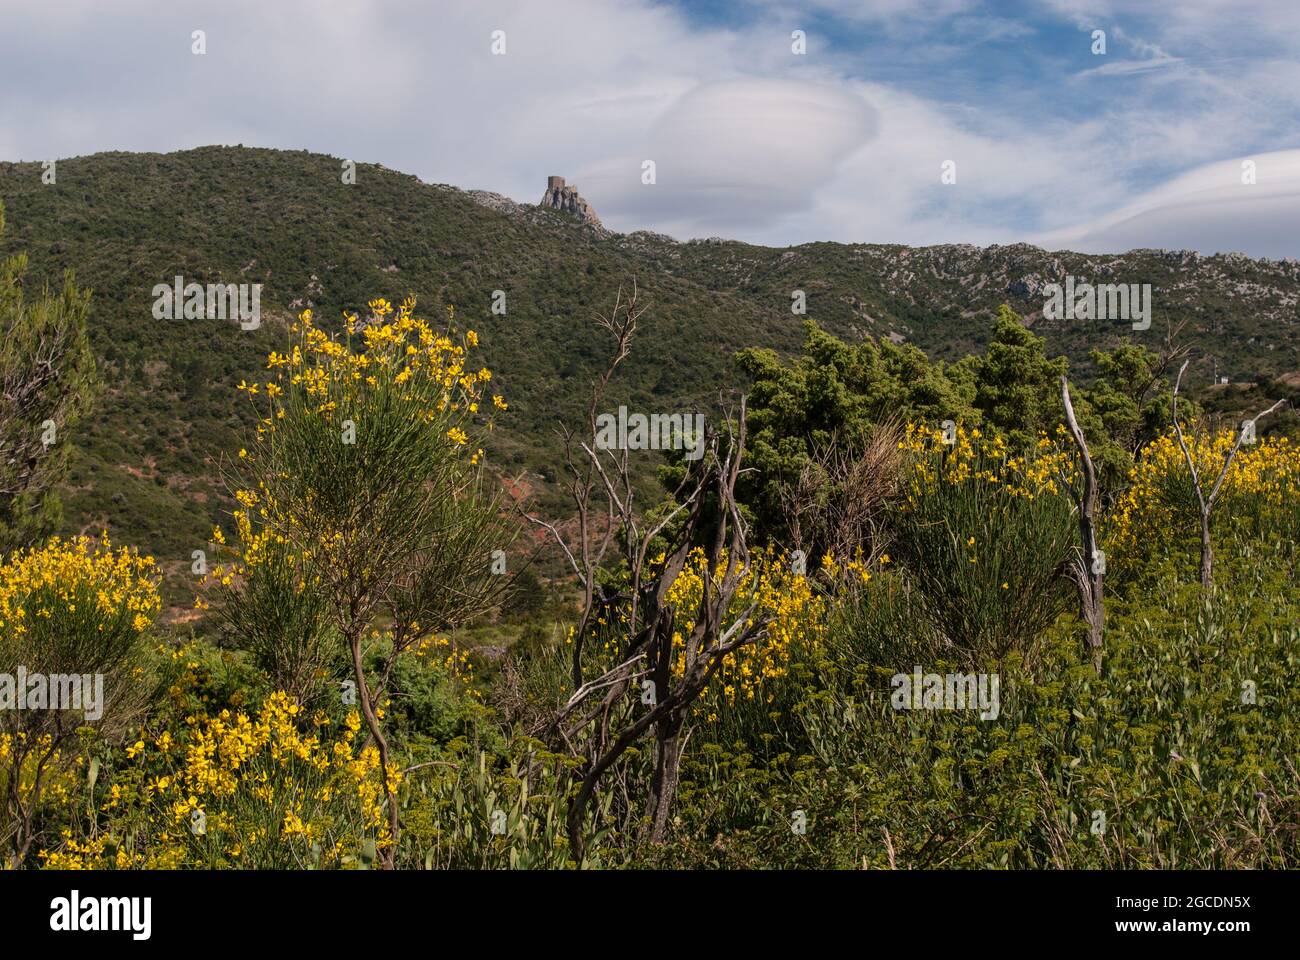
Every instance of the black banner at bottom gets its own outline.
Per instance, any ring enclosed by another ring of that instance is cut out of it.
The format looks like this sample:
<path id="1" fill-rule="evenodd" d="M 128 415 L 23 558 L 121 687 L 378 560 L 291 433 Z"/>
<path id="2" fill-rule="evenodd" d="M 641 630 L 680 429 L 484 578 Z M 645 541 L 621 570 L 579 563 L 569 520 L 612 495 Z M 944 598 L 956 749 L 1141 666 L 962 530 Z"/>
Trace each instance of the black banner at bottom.
<path id="1" fill-rule="evenodd" d="M 1277 937 L 1293 925 L 1282 918 L 1295 893 L 1295 874 L 1247 872 L 1018 872 L 665 872 L 631 871 L 529 873 L 415 872 L 247 873 L 49 872 L 0 872 L 0 916 L 6 948 L 42 941 L 134 949 L 156 944 L 185 946 L 395 947 L 439 932 L 542 945 L 549 941 L 578 948 L 609 938 L 686 935 L 695 947 L 713 940 L 731 952 L 750 943 L 770 948 L 772 934 L 804 931 L 819 941 L 835 933 L 877 946 L 915 943 L 918 933 L 935 946 L 946 936 L 995 935 L 999 944 L 1133 940 L 1185 944 L 1194 938 L 1225 947 L 1264 934 Z"/>

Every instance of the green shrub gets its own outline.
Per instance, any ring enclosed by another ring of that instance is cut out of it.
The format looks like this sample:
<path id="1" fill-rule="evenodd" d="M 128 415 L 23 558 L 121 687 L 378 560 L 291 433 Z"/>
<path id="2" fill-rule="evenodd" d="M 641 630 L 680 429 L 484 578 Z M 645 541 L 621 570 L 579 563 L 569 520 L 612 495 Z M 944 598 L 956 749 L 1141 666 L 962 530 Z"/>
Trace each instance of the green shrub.
<path id="1" fill-rule="evenodd" d="M 994 721 L 964 711 L 896 710 L 890 706 L 890 670 L 860 665 L 824 672 L 821 687 L 809 690 L 796 712 L 809 744 L 802 754 L 744 755 L 707 747 L 690 767 L 675 862 L 724 866 L 930 868 L 1287 868 L 1299 863 L 1300 725 L 1290 704 L 1300 669 L 1300 591 L 1262 561 L 1254 569 L 1269 599 L 1256 599 L 1245 579 L 1210 600 L 1195 585 L 1164 584 L 1159 603 L 1115 603 L 1107 636 L 1106 674 L 1099 678 L 1067 628 L 1051 631 L 1037 670 L 1012 659 L 1001 664 L 1001 711 Z M 792 831 L 793 811 L 803 811 L 806 832 Z"/>
<path id="2" fill-rule="evenodd" d="M 914 457 L 911 474 L 904 482 L 905 501 L 896 520 L 898 556 L 915 589 L 918 607 L 953 649 L 949 656 L 973 662 L 1001 658 L 1012 651 L 1028 656 L 1034 642 L 1073 603 L 1072 587 L 1062 572 L 1078 538 L 1072 503 L 1063 487 L 1070 481 L 1070 457 L 1046 437 L 1036 449 L 1019 457 L 1010 455 L 999 437 L 990 438 L 957 426 L 946 439 L 943 432 L 910 427 L 906 444 Z"/>

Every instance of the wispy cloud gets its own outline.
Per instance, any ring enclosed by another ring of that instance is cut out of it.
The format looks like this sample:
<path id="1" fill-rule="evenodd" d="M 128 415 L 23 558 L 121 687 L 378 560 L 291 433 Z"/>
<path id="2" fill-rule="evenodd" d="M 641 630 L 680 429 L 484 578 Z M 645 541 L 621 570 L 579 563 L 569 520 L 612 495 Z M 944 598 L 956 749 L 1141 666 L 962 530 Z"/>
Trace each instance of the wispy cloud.
<path id="1" fill-rule="evenodd" d="M 1112 61 L 1097 67 L 1081 71 L 1077 76 L 1085 76 L 1130 75 L 1168 68 L 1183 63 L 1182 58 L 1166 56 L 1139 60 Z"/>

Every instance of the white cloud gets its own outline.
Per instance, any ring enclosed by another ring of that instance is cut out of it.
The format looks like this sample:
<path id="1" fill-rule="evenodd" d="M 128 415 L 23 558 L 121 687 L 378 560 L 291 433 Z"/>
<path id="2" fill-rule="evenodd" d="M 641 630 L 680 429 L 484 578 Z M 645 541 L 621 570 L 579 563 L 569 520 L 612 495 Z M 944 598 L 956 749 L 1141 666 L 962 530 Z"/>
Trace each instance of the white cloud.
<path id="1" fill-rule="evenodd" d="M 630 227 L 655 219 L 662 229 L 693 233 L 710 224 L 715 230 L 761 228 L 808 207 L 817 191 L 828 183 L 843 160 L 875 135 L 875 112 L 850 90 L 794 80 L 742 79 L 703 84 L 684 94 L 654 121 L 641 139 L 641 150 L 586 167 L 582 174 L 583 187 L 599 199 L 608 221 Z M 655 162 L 656 182 L 650 186 L 641 182 L 642 160 Z"/>
<path id="2" fill-rule="evenodd" d="M 1137 60 L 1113 60 L 1097 67 L 1080 72 L 1078 76 L 1128 75 L 1173 67 L 1184 62 L 1182 58 L 1172 57 L 1166 55 Z"/>
<path id="3" fill-rule="evenodd" d="M 1295 147 L 1300 83 L 1300 16 L 1292 0 L 1111 5 L 1110 0 L 1054 0 L 1061 19 L 991 17 L 973 0 L 810 1 L 799 8 L 757 0 L 740 26 L 701 27 L 678 9 L 644 0 L 505 0 L 487 2 L 212 0 L 169 6 L 138 0 L 40 5 L 4 0 L 0 58 L 12 78 L 0 94 L 0 158 L 33 160 L 111 150 L 175 150 L 218 142 L 314 150 L 415 173 L 424 179 L 536 200 L 548 173 L 569 177 L 615 230 L 655 229 L 686 237 L 718 234 L 776 244 L 817 239 L 914 243 L 997 242 L 1068 233 L 1090 243 L 1252 249 L 1238 239 L 1245 230 L 1272 252 L 1289 244 L 1273 207 L 1253 201 L 1232 204 L 1233 216 L 1193 221 L 1178 202 L 1100 221 L 1164 179 L 1228 156 Z M 982 85 L 976 65 L 987 68 L 989 43 L 1022 42 L 1028 52 L 1051 23 L 1067 31 L 1102 22 L 1112 33 L 1116 58 L 1082 73 L 1067 67 L 1008 104 Z M 811 32 L 808 57 L 789 52 L 791 26 L 819 15 L 836 17 L 914 63 L 917 74 L 952 78 L 920 96 L 896 78 L 868 82 L 875 62 Z M 190 55 L 191 30 L 207 30 L 208 55 Z M 958 184 L 940 185 L 939 164 L 956 160 Z M 506 30 L 508 55 L 491 55 L 491 32 Z M 644 159 L 657 161 L 658 184 L 640 184 Z M 1062 104 L 1097 104 L 1092 112 L 1058 110 Z"/>
<path id="4" fill-rule="evenodd" d="M 1050 249 L 1071 249 L 1083 252 L 1120 252 L 1135 248 L 1193 249 L 1204 252 L 1242 252 L 1253 256 L 1279 258 L 1300 256 L 1297 240 L 1300 221 L 1300 150 L 1285 150 L 1209 164 L 1189 172 L 1103 217 L 1042 236 L 1033 241 Z M 1254 162 L 1256 183 L 1244 184 L 1242 162 L 1248 160 Z"/>

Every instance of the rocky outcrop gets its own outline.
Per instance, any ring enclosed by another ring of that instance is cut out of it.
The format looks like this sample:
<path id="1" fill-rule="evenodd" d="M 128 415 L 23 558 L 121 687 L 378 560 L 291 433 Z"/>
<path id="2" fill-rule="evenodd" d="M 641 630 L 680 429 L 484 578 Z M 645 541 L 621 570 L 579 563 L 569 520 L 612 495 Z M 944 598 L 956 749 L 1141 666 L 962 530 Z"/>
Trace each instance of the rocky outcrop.
<path id="1" fill-rule="evenodd" d="M 594 210 L 588 202 L 582 198 L 575 187 L 566 185 L 563 177 L 550 175 L 545 193 L 538 205 L 565 212 L 576 217 L 583 222 L 600 228 L 602 225 Z"/>
<path id="2" fill-rule="evenodd" d="M 466 192 L 469 197 L 479 204 L 507 215 L 516 215 L 526 213 L 530 208 L 507 197 L 498 193 L 480 190 L 471 190 Z"/>

